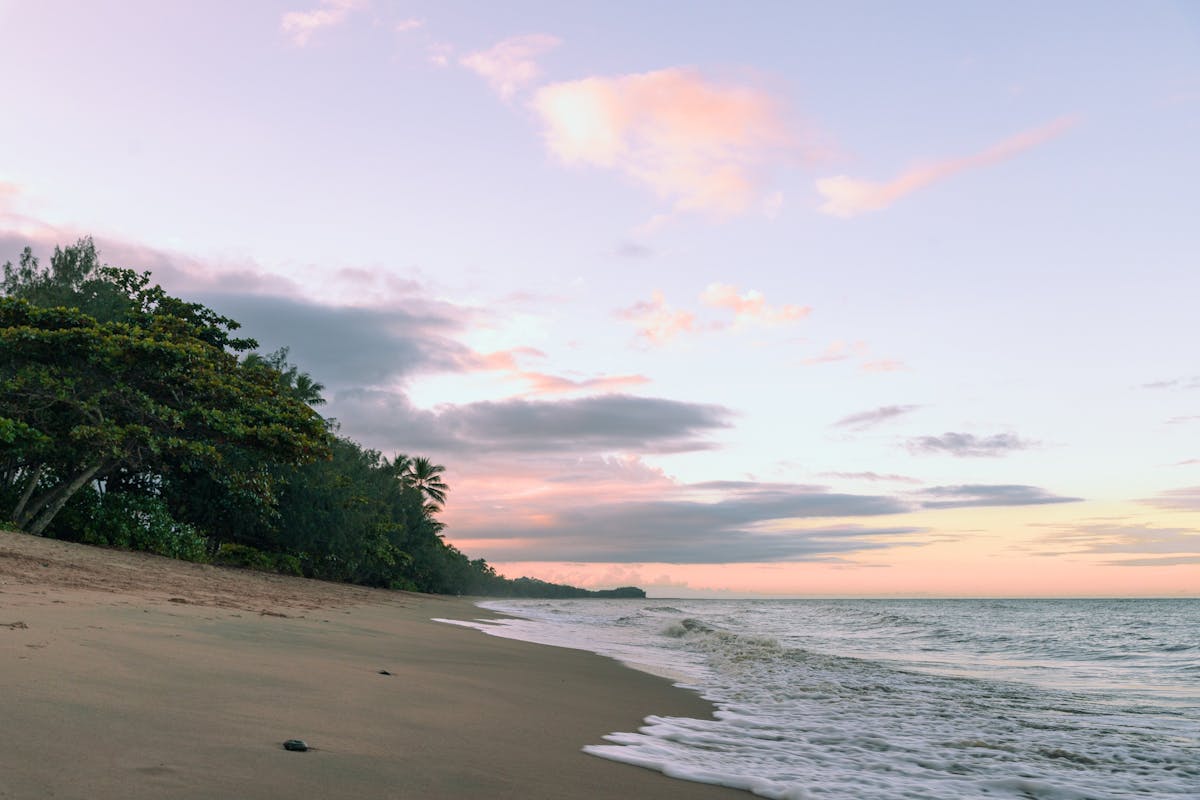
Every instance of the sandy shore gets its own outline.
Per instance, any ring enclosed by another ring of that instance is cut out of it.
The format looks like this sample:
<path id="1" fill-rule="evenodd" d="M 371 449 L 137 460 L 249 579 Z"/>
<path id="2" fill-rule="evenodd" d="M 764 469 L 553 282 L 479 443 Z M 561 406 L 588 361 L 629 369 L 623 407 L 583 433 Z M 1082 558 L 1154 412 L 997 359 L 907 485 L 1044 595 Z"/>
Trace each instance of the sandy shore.
<path id="1" fill-rule="evenodd" d="M 654 772 L 587 756 L 579 748 L 614 730 L 634 730 L 647 714 L 706 716 L 712 709 L 695 695 L 595 655 L 489 637 L 474 630 L 429 621 L 431 617 L 476 618 L 484 613 L 464 601 L 365 589 L 211 567 L 0 532 L 0 798 L 122 798 L 454 798 L 743 798 L 746 793 L 667 778 Z M 304 738 L 315 751 L 290 753 L 280 746 L 288 738 Z"/>

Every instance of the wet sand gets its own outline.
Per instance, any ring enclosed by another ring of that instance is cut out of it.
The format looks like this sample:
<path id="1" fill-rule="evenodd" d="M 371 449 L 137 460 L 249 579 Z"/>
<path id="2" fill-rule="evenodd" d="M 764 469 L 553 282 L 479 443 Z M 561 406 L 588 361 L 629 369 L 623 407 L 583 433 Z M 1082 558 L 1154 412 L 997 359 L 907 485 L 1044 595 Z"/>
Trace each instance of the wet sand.
<path id="1" fill-rule="evenodd" d="M 170 798 L 446 798 L 621 798 L 747 798 L 747 793 L 667 778 L 651 771 L 588 756 L 579 751 L 611 731 L 636 729 L 646 714 L 707 716 L 712 710 L 699 696 L 592 654 L 490 637 L 471 629 L 429 621 L 431 617 L 476 618 L 488 615 L 466 601 L 352 587 L 180 562 L 0 532 L 0 794 L 0 798 L 89 798 L 95 800 Z M 303 753 L 285 751 L 282 741 L 300 738 L 316 749 Z"/>

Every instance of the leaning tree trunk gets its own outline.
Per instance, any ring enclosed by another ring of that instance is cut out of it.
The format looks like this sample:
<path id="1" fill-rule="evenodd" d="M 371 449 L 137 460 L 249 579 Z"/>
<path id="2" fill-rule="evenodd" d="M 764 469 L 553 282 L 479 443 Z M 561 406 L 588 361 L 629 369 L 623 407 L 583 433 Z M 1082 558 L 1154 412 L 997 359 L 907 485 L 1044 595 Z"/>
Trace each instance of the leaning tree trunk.
<path id="1" fill-rule="evenodd" d="M 11 517 L 14 522 L 17 522 L 23 518 L 25 508 L 33 494 L 36 487 L 41 478 L 44 471 L 44 464 L 38 464 L 35 468 L 31 468 L 31 472 L 17 504 L 13 512 Z"/>
<path id="2" fill-rule="evenodd" d="M 41 498 L 35 509 L 26 511 L 19 523 L 22 530 L 35 535 L 41 535 L 57 513 L 61 510 L 75 493 L 85 485 L 106 465 L 102 462 L 89 467 L 69 482 L 61 484 L 46 497 Z"/>

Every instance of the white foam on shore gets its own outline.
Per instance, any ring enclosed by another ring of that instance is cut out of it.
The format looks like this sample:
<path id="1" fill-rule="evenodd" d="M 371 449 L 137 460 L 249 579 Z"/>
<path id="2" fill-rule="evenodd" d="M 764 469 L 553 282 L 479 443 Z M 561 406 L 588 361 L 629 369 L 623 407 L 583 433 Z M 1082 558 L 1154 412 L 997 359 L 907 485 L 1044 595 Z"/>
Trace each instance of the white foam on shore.
<path id="1" fill-rule="evenodd" d="M 659 771 L 670 776 L 746 790 L 762 797 L 790 800 L 1126 800 L 1195 800 L 1200 782 L 1200 693 L 1184 643 L 1200 632 L 1200 604 L 1129 607 L 1028 605 L 802 604 L 708 601 L 489 601 L 484 607 L 526 618 L 460 622 L 490 634 L 599 652 L 698 689 L 719 708 L 712 720 L 649 716 L 637 732 L 616 732 L 583 749 L 590 754 Z M 1159 626 L 1157 639 L 1145 635 L 1151 619 Z M 1062 626 L 1076 637 L 1045 630 Z M 1047 615 L 1065 615 L 1068 626 Z"/>

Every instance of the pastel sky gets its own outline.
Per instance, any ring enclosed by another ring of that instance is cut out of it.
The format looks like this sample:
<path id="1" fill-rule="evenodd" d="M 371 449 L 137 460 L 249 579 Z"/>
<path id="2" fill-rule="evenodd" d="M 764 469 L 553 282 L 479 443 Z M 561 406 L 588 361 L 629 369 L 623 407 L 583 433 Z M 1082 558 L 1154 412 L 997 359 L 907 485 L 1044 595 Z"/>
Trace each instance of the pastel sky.
<path id="1" fill-rule="evenodd" d="M 0 0 L 0 261 L 93 234 L 108 263 L 150 270 L 167 289 L 238 319 L 269 350 L 286 344 L 298 365 L 323 383 L 342 432 L 385 453 L 426 454 L 449 468 L 448 540 L 506 572 L 593 586 L 639 584 L 655 595 L 1200 595 L 1200 6 L 1192 2 L 555 2 L 478 3 L 339 0 L 180 3 Z"/>

